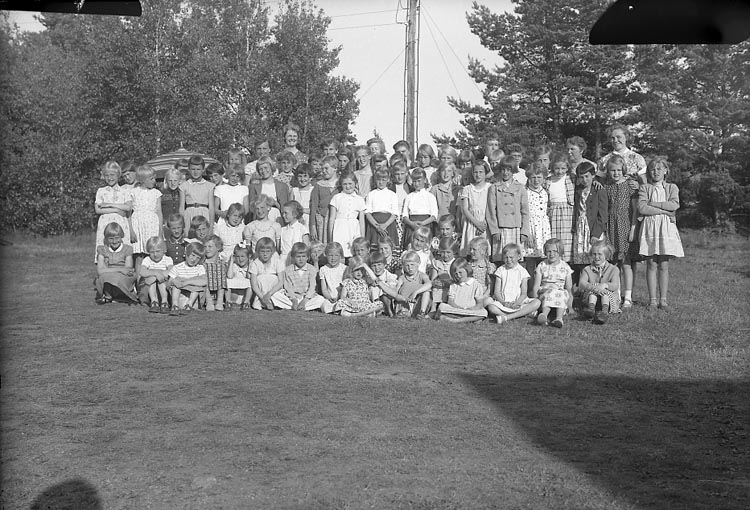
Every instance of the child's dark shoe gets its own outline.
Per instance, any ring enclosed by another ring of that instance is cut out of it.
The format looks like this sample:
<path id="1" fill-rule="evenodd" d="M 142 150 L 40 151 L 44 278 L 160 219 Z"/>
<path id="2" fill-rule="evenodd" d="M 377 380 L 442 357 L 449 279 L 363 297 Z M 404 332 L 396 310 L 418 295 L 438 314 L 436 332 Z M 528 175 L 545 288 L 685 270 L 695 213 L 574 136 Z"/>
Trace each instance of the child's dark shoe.
<path id="1" fill-rule="evenodd" d="M 250 304 L 248 303 L 242 303 L 241 307 L 240 308 L 241 311 L 246 311 L 250 310 Z"/>
<path id="2" fill-rule="evenodd" d="M 539 313 L 537 316 L 536 321 L 539 325 L 547 325 L 547 315 L 543 313 Z"/>
<path id="3" fill-rule="evenodd" d="M 551 322 L 551 326 L 558 328 L 562 328 L 563 327 L 563 323 L 562 319 L 556 319 Z"/>
<path id="4" fill-rule="evenodd" d="M 163 314 L 169 314 L 170 312 L 170 308 L 168 303 L 162 303 L 160 307 L 160 313 Z"/>
<path id="5" fill-rule="evenodd" d="M 181 315 L 181 312 L 179 307 L 177 306 L 173 306 L 171 309 L 171 311 L 169 313 L 170 316 L 177 316 Z"/>
<path id="6" fill-rule="evenodd" d="M 589 319 L 593 319 L 595 316 L 595 308 L 593 304 L 589 303 L 582 310 L 584 318 Z"/>
<path id="7" fill-rule="evenodd" d="M 160 312 L 160 308 L 158 303 L 156 302 L 152 302 L 150 305 L 149 309 L 149 313 L 158 313 Z"/>

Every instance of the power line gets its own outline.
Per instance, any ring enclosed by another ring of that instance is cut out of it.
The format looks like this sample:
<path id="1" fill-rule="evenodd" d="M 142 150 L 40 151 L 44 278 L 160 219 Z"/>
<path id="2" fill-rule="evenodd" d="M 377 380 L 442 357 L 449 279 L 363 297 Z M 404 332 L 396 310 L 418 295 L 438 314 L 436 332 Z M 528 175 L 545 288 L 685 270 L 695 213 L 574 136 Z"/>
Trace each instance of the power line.
<path id="1" fill-rule="evenodd" d="M 366 25 L 362 25 L 345 27 L 333 28 L 329 28 L 328 31 L 344 30 L 351 29 L 367 28 L 374 27 L 390 26 L 394 25 L 398 25 L 399 23 L 392 22 L 390 23 L 376 24 Z"/>
<path id="2" fill-rule="evenodd" d="M 376 79 L 359 97 L 358 100 L 361 100 L 378 82 L 400 57 L 404 54 L 405 48 L 403 48 L 399 53 Z"/>
<path id="3" fill-rule="evenodd" d="M 431 23 L 426 23 L 429 32 L 432 38 L 436 48 L 443 63 L 445 69 L 447 73 L 459 99 L 461 98 L 461 94 L 459 90 L 451 72 L 447 65 L 447 63 L 439 46 L 433 32 L 431 27 Z"/>
<path id="4" fill-rule="evenodd" d="M 390 13 L 397 12 L 397 8 L 396 10 L 392 9 L 388 9 L 390 10 L 385 10 L 373 11 L 357 13 L 345 14 L 335 15 L 331 15 L 329 16 L 330 18 L 349 17 L 366 15 L 373 14 L 386 13 Z"/>
<path id="5" fill-rule="evenodd" d="M 424 3 L 422 6 L 425 12 L 435 26 L 436 29 L 443 39 L 464 71 L 468 75 L 466 76 L 471 76 L 467 68 L 465 67 L 448 40 L 441 30 L 439 26 L 432 17 L 428 10 L 424 7 Z M 471 79 L 472 82 L 479 93 L 483 94 L 482 90 L 479 87 L 474 79 Z"/>

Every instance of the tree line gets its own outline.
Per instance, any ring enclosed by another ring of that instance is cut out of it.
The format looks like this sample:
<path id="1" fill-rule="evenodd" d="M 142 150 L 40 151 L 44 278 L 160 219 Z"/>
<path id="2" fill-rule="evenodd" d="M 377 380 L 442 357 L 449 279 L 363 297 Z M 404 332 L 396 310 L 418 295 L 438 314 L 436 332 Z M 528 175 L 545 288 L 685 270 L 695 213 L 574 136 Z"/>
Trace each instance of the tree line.
<path id="1" fill-rule="evenodd" d="M 220 157 L 231 147 L 252 147 L 256 138 L 280 136 L 281 127 L 291 119 L 302 127 L 300 147 L 308 152 L 326 138 L 345 139 L 359 111 L 358 82 L 334 75 L 340 48 L 331 48 L 326 33 L 331 20 L 310 1 L 284 0 L 274 17 L 261 0 L 142 0 L 143 16 L 135 18 L 43 14 L 40 19 L 46 30 L 32 33 L 21 32 L 5 23 L 0 24 L 0 205 L 5 227 L 48 235 L 85 230 L 92 225 L 92 202 L 103 160 L 145 160 L 181 146 Z M 670 178 L 680 186 L 683 205 L 682 220 L 695 226 L 748 224 L 750 209 L 750 44 L 682 46 L 672 45 L 624 46 L 589 46 L 588 30 L 610 2 L 606 0 L 514 0 L 512 13 L 499 13 L 475 2 L 466 19 L 471 31 L 502 60 L 492 69 L 472 59 L 468 72 L 483 88 L 483 104 L 472 104 L 450 97 L 446 99 L 463 117 L 463 129 L 450 135 L 433 133 L 433 143 L 449 143 L 458 148 L 479 147 L 490 132 L 498 132 L 506 143 L 518 142 L 529 148 L 544 143 L 561 143 L 570 136 L 581 135 L 592 149 L 586 156 L 594 160 L 607 151 L 605 128 L 615 122 L 630 125 L 635 136 L 632 146 L 644 155 L 667 155 L 673 168 Z"/>

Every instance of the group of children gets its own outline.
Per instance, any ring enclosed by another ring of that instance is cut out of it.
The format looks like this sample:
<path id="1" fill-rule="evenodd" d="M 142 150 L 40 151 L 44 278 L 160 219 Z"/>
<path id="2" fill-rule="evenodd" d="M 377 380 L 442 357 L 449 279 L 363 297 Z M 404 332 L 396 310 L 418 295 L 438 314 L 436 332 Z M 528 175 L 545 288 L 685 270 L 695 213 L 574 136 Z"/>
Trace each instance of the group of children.
<path id="1" fill-rule="evenodd" d="M 473 322 L 493 316 L 498 324 L 534 314 L 538 323 L 561 327 L 577 296 L 583 316 L 603 325 L 610 314 L 631 307 L 634 264 L 642 257 L 648 261 L 649 308 L 667 309 L 668 259 L 683 254 L 673 215 L 679 204 L 677 187 L 663 181 L 669 170 L 667 160 L 657 157 L 649 163 L 645 178 L 634 174 L 617 153 L 607 158 L 603 175 L 586 159 L 572 168 L 570 157 L 540 146 L 534 153 L 534 161 L 524 166 L 520 145 L 509 146 L 507 157 L 496 142 L 487 144 L 484 159 L 443 146 L 437 156 L 430 145 L 420 145 L 413 164 L 407 143 L 399 142 L 388 159 L 382 141 L 374 139 L 351 150 L 326 140 L 319 158 L 286 150 L 276 159 L 264 154 L 249 165 L 240 151 L 231 151 L 228 163 L 208 168 L 199 156 L 178 163 L 166 175 L 159 191 L 153 170 L 145 165 L 134 168 L 135 182 L 117 183 L 125 169 L 114 162 L 105 163 L 95 206 L 100 217 L 97 235 L 97 303 L 107 303 L 118 297 L 147 304 L 150 312 L 180 315 L 193 310 L 269 309 L 316 310 L 350 316 L 379 315 Z"/>

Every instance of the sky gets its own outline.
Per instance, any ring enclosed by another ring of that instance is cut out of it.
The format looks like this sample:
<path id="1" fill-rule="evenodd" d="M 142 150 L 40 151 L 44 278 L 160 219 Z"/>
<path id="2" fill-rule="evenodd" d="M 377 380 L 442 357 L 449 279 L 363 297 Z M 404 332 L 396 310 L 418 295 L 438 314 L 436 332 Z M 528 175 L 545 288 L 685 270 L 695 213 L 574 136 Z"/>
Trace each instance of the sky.
<path id="1" fill-rule="evenodd" d="M 360 113 L 351 128 L 360 143 L 364 143 L 377 129 L 390 151 L 392 144 L 403 138 L 405 43 L 406 0 L 315 0 L 315 5 L 323 10 L 331 19 L 328 35 L 331 47 L 341 46 L 340 64 L 333 74 L 347 77 L 359 83 Z M 433 143 L 430 133 L 450 135 L 461 129 L 461 116 L 448 105 L 446 97 L 451 96 L 475 103 L 482 103 L 481 86 L 468 76 L 469 55 L 491 69 L 501 62 L 499 56 L 481 45 L 477 36 L 470 32 L 465 13 L 470 12 L 473 0 L 420 0 L 418 143 Z M 17 22 L 21 29 L 32 30 L 41 28 L 30 12 L 10 11 L 11 20 Z M 510 0 L 478 0 L 479 4 L 489 5 L 496 13 L 513 9 Z M 267 0 L 267 4 L 274 9 L 280 2 Z"/>

